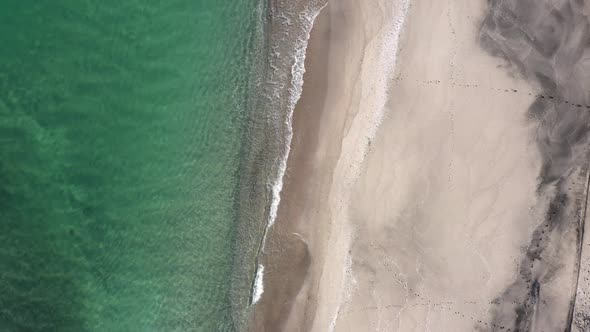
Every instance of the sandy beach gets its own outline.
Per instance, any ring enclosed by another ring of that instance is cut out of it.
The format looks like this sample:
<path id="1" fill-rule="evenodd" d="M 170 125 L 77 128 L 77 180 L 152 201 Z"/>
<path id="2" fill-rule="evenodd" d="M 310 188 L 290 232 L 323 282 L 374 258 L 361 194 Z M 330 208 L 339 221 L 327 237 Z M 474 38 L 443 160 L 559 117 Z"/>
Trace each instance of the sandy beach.
<path id="1" fill-rule="evenodd" d="M 265 266 L 265 291 L 254 312 L 250 331 L 560 331 L 570 327 L 573 315 L 578 318 L 574 330 L 584 331 L 587 281 L 578 283 L 579 260 L 588 261 L 588 253 L 582 250 L 588 180 L 588 136 L 586 108 L 590 108 L 586 91 L 578 86 L 587 81 L 580 34 L 588 33 L 586 12 L 565 1 L 554 1 L 553 8 L 530 2 L 527 8 L 544 20 L 521 17 L 505 23 L 507 17 L 524 9 L 511 2 L 456 1 L 373 1 L 331 0 L 316 19 L 307 51 L 303 93 L 293 116 L 294 135 L 276 224 L 271 229 L 263 259 Z M 548 27 L 561 32 L 562 43 L 546 48 Z M 533 40 L 510 32 L 518 24 Z M 570 16 L 571 29 L 552 16 Z"/>

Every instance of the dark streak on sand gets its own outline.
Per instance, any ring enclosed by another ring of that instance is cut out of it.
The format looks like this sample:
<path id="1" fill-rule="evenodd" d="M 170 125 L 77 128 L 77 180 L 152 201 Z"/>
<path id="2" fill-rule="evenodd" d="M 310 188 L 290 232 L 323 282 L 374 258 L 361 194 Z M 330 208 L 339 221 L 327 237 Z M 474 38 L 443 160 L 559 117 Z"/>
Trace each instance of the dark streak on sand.
<path id="1" fill-rule="evenodd" d="M 542 157 L 542 168 L 538 178 L 537 192 L 540 204 L 549 204 L 544 219 L 533 232 L 529 244 L 520 260 L 518 275 L 513 283 L 507 286 L 494 302 L 491 325 L 493 331 L 570 331 L 578 276 L 587 190 L 590 118 L 588 111 L 579 107 L 574 107 L 545 98 L 538 97 L 528 110 L 530 119 L 537 122 L 536 142 Z M 541 90 L 541 95 L 549 95 L 561 100 L 571 100 L 584 105 L 589 105 L 588 90 L 590 86 L 590 27 L 583 0 L 488 0 L 487 12 L 482 23 L 479 37 L 481 46 L 489 53 L 506 61 L 508 66 Z M 570 284 L 562 281 L 572 280 Z"/>
<path id="2" fill-rule="evenodd" d="M 518 276 L 494 302 L 491 326 L 494 331 L 567 331 L 571 329 L 573 308 L 580 261 L 580 244 L 582 240 L 588 169 L 589 115 L 587 111 L 538 97 L 529 109 L 529 116 L 538 122 L 536 140 L 543 162 L 537 190 L 541 203 L 549 201 L 544 221 L 537 226 L 520 262 Z M 480 30 L 480 41 L 483 48 L 493 55 L 502 58 L 532 84 L 540 86 L 544 94 L 588 104 L 588 86 L 590 82 L 590 39 L 588 19 L 583 10 L 583 1 L 567 0 L 542 1 L 534 0 L 488 0 L 488 9 Z M 554 285 L 556 278 L 572 280 L 571 284 Z"/>

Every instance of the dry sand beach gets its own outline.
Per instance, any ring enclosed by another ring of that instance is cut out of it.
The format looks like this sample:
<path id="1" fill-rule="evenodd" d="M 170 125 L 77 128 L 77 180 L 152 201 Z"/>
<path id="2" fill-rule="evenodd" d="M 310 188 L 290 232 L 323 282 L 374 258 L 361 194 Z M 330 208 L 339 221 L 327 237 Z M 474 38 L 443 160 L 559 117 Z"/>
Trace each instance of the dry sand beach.
<path id="1" fill-rule="evenodd" d="M 588 310 L 590 303 L 590 252 L 583 236 L 588 182 L 588 155 L 590 59 L 589 5 L 579 1 L 521 1 L 330 0 L 315 21 L 307 51 L 303 91 L 293 117 L 294 134 L 276 223 L 270 230 L 262 259 L 265 265 L 264 292 L 253 313 L 250 331 L 569 331 L 589 331 Z"/>

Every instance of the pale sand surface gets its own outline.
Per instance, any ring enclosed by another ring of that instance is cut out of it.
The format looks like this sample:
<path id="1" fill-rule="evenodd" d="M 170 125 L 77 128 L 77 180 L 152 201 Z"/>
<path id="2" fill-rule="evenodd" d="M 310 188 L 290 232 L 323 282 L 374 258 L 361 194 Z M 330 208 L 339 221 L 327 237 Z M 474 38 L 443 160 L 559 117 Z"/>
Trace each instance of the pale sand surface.
<path id="1" fill-rule="evenodd" d="M 339 316 L 337 331 L 472 331 L 478 326 L 488 329 L 490 304 L 514 278 L 523 246 L 527 246 L 530 233 L 544 212 L 534 210 L 536 179 L 541 163 L 532 136 L 533 123 L 526 121 L 526 110 L 533 100 L 531 86 L 497 67 L 502 63 L 485 53 L 477 43 L 477 29 L 484 5 L 479 1 L 418 1 L 412 1 L 395 82 L 390 92 L 387 115 L 371 148 L 363 173 L 355 186 L 352 223 L 357 231 L 352 244 L 354 294 Z"/>
<path id="2" fill-rule="evenodd" d="M 376 1 L 332 0 L 318 17 L 309 46 L 303 95 L 295 112 L 293 144 L 278 219 L 270 234 L 264 294 L 253 318 L 252 331 L 511 331 L 520 294 L 518 274 L 525 255 L 531 251 L 533 233 L 546 216 L 553 189 L 547 188 L 539 195 L 538 178 L 543 162 L 535 142 L 537 124 L 526 113 L 541 89 L 505 67 L 505 62 L 486 53 L 478 42 L 478 32 L 485 9 L 485 2 L 465 0 L 441 1 L 413 0 L 408 13 L 395 72 L 387 70 L 382 58 L 392 61 L 395 54 L 383 47 L 383 40 L 392 40 L 386 23 L 396 22 L 401 10 L 401 1 Z M 537 279 L 544 286 L 531 313 L 540 313 L 527 328 L 533 332 L 562 325 L 568 311 L 575 260 L 575 233 L 567 225 L 549 235 L 547 252 L 563 267 Z M 373 133 L 382 112 L 385 116 L 374 137 Z"/>

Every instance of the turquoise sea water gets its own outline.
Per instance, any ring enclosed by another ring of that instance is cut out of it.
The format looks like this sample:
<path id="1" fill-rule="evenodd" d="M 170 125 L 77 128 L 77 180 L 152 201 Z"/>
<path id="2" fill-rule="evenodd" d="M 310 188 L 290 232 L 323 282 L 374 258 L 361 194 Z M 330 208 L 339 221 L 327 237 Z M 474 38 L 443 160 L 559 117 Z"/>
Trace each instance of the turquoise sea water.
<path id="1" fill-rule="evenodd" d="M 230 294 L 232 252 L 235 238 L 235 197 L 244 124 L 248 108 L 248 94 L 260 36 L 260 1 L 174 0 L 36 1 L 2 0 L 0 10 L 0 331 L 234 331 L 231 300 L 240 292 Z"/>

